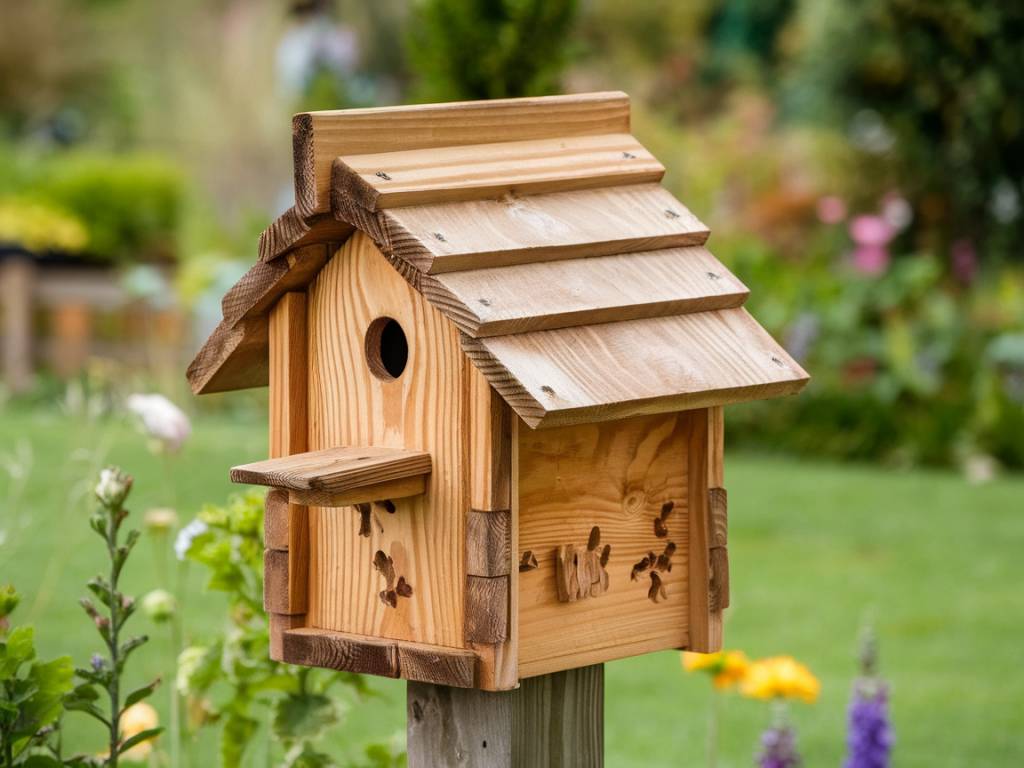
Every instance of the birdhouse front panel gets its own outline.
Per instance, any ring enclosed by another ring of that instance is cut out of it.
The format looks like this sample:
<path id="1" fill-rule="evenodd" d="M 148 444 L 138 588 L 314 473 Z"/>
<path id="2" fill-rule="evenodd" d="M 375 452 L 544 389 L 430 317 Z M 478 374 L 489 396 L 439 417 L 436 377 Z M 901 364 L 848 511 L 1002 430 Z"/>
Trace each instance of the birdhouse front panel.
<path id="1" fill-rule="evenodd" d="M 316 450 L 342 446 L 370 446 L 420 450 L 430 455 L 432 467 L 424 493 L 403 498 L 366 500 L 359 508 L 311 507 L 309 515 L 309 601 L 306 625 L 367 636 L 400 639 L 451 647 L 463 647 L 464 519 L 468 507 L 468 448 L 464 420 L 467 409 L 466 367 L 455 327 L 396 272 L 365 234 L 357 233 L 333 256 L 308 289 L 309 449 Z"/>
<path id="2" fill-rule="evenodd" d="M 270 384 L 270 454 L 267 460 L 233 468 L 232 480 L 269 486 L 266 508 L 265 603 L 270 619 L 272 657 L 286 662 L 491 690 L 513 689 L 521 678 L 672 647 L 708 651 L 720 647 L 722 610 L 728 605 L 728 549 L 722 457 L 723 405 L 799 392 L 809 377 L 743 308 L 749 290 L 705 248 L 709 230 L 660 183 L 665 168 L 630 134 L 628 96 L 600 94 L 302 114 L 294 121 L 296 204 L 262 233 L 258 262 L 223 299 L 223 319 L 190 366 L 189 379 L 197 394 Z"/>

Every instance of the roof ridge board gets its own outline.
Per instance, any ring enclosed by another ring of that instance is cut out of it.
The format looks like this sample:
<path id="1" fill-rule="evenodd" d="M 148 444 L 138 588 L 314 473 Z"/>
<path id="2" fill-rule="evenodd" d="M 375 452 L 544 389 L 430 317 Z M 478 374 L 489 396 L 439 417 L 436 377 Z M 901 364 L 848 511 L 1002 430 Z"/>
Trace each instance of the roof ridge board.
<path id="1" fill-rule="evenodd" d="M 492 198 L 511 193 L 534 194 L 607 187 L 659 181 L 664 177 L 665 167 L 629 133 L 616 133 L 573 137 L 558 137 L 357 155 L 342 155 L 333 160 L 331 183 L 332 210 L 338 210 L 333 198 L 345 193 L 359 206 L 369 211 L 428 203 Z"/>
<path id="2" fill-rule="evenodd" d="M 345 154 L 361 154 L 399 149 L 416 149 L 478 143 L 484 136 L 497 141 L 510 141 L 559 135 L 579 135 L 614 132 L 630 132 L 630 104 L 628 94 L 617 91 L 554 96 L 491 100 L 300 113 L 293 117 L 293 152 L 296 208 L 303 216 L 330 211 L 330 188 L 331 164 L 336 157 Z"/>

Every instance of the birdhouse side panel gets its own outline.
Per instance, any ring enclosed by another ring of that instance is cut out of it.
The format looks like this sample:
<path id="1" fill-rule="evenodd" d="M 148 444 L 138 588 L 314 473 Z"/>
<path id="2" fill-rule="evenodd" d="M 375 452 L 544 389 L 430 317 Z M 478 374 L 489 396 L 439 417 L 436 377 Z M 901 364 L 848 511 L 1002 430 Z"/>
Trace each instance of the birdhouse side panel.
<path id="1" fill-rule="evenodd" d="M 423 494 L 356 507 L 309 509 L 309 584 L 307 626 L 352 634 L 452 647 L 463 647 L 464 515 L 469 503 L 463 457 L 468 387 L 456 328 L 402 278 L 365 235 L 357 232 L 333 257 L 309 288 L 309 450 L 346 446 L 376 446 L 421 450 L 430 454 L 433 467 Z M 398 335 L 404 336 L 407 351 L 403 369 L 397 371 L 401 356 L 395 346 Z"/>
<path id="2" fill-rule="evenodd" d="M 706 449 L 707 411 L 635 417 L 618 421 L 519 432 L 518 455 L 519 547 L 519 675 L 523 678 L 659 650 L 689 647 L 692 614 L 691 575 L 692 514 L 706 515 Z M 707 590 L 705 579 L 695 591 Z"/>

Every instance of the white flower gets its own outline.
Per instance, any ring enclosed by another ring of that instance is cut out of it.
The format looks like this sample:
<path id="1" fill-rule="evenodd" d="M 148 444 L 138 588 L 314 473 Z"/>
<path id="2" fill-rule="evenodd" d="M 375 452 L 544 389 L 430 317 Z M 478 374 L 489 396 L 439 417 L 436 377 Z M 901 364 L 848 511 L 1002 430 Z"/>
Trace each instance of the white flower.
<path id="1" fill-rule="evenodd" d="M 174 544 L 174 548 L 176 556 L 179 561 L 185 560 L 187 554 L 195 538 L 207 532 L 208 528 L 206 523 L 198 519 L 194 519 L 179 531 Z"/>
<path id="2" fill-rule="evenodd" d="M 144 596 L 142 603 L 142 607 L 147 616 L 156 623 L 164 623 L 173 617 L 177 607 L 176 601 L 173 595 L 167 591 L 162 589 L 157 589 L 151 591 Z"/>
<path id="3" fill-rule="evenodd" d="M 107 507 L 119 507 L 127 496 L 132 484 L 132 477 L 116 467 L 109 467 L 101 470 L 99 481 L 95 487 L 95 493 L 98 499 Z"/>
<path id="4" fill-rule="evenodd" d="M 158 440 L 165 450 L 176 453 L 191 432 L 191 426 L 188 418 L 180 409 L 164 396 L 159 394 L 133 394 L 127 398 L 127 407 L 140 418 L 144 429 L 149 436 Z"/>
<path id="5" fill-rule="evenodd" d="M 192 678 L 200 668 L 208 652 L 207 648 L 199 646 L 191 646 L 184 649 L 179 655 L 177 661 L 177 668 L 175 684 L 179 694 L 184 697 L 192 694 Z"/>

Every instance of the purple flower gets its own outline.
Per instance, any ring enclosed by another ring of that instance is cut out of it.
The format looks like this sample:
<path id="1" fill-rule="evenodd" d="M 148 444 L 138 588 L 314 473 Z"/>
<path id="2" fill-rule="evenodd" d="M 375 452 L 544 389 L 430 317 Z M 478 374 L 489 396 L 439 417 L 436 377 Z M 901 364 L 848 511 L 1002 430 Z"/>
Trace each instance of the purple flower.
<path id="1" fill-rule="evenodd" d="M 105 667 L 106 663 L 105 659 L 95 652 L 92 656 L 90 661 L 92 669 L 96 672 L 102 671 Z"/>
<path id="2" fill-rule="evenodd" d="M 847 207 L 844 201 L 840 197 L 833 195 L 829 195 L 821 198 L 817 201 L 816 208 L 816 212 L 819 219 L 822 223 L 833 225 L 842 222 L 847 217 Z"/>
<path id="3" fill-rule="evenodd" d="M 796 749 L 796 740 L 794 731 L 790 728 L 785 726 L 774 726 L 762 733 L 761 742 L 762 750 L 758 756 L 758 768 L 796 768 L 801 765 L 802 761 Z"/>
<path id="4" fill-rule="evenodd" d="M 953 243 L 950 256 L 952 269 L 955 277 L 964 284 L 971 284 L 976 276 L 978 265 L 978 258 L 976 250 L 972 242 L 967 239 L 962 239 Z"/>
<path id="5" fill-rule="evenodd" d="M 888 768 L 894 737 L 888 714 L 888 693 L 884 684 L 877 684 L 870 680 L 861 680 L 855 686 L 848 713 L 848 732 L 847 739 L 848 755 L 844 763 L 844 768 Z"/>

